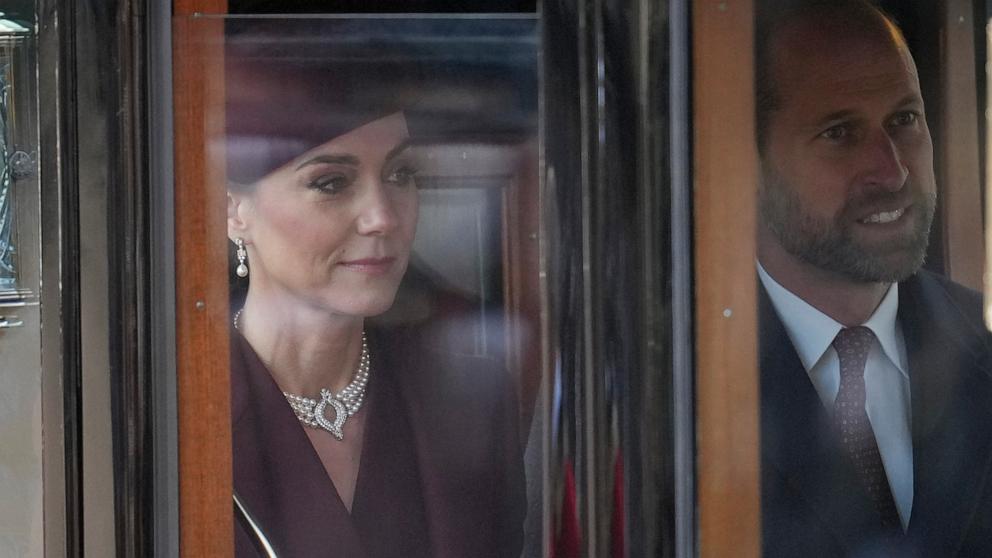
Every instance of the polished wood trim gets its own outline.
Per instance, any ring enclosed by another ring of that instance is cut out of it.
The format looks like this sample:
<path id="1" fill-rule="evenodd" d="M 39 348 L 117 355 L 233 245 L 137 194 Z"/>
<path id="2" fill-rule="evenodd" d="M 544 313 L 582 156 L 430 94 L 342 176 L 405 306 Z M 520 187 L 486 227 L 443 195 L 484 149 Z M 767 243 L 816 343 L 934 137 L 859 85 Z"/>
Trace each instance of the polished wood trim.
<path id="1" fill-rule="evenodd" d="M 753 44 L 753 6 L 750 0 L 694 1 L 693 5 L 694 182 L 696 331 L 698 549 L 701 557 L 760 556 L 759 417 L 755 259 L 755 234 L 758 161 L 754 139 Z"/>
<path id="2" fill-rule="evenodd" d="M 975 62 L 973 6 L 971 0 L 943 0 L 941 7 L 941 105 L 941 123 L 939 153 L 939 209 L 942 213 L 945 271 L 948 276 L 955 281 L 975 289 L 982 289 L 984 257 L 980 158 L 979 153 L 979 120 L 982 116 L 978 108 Z"/>
<path id="3" fill-rule="evenodd" d="M 233 530 L 230 411 L 228 302 L 224 171 L 222 161 L 206 159 L 208 138 L 223 129 L 223 91 L 204 76 L 223 75 L 223 58 L 216 50 L 223 44 L 223 21 L 185 17 L 189 13 L 225 10 L 224 2 L 175 1 L 173 39 L 175 152 L 176 312 L 180 551 L 182 556 L 233 556 Z"/>
<path id="4" fill-rule="evenodd" d="M 984 289 L 984 308 L 985 322 L 987 329 L 992 330 L 992 227 L 985 227 L 985 262 Z M 992 218 L 992 187 L 988 186 L 992 183 L 992 115 L 986 108 L 985 165 L 985 213 L 986 219 Z M 986 25 L 986 53 L 992 53 L 992 21 Z M 986 107 L 992 107 L 992 87 L 986 87 Z M 987 64 L 986 71 L 987 83 L 992 83 L 992 65 Z"/>
<path id="5" fill-rule="evenodd" d="M 184 16 L 196 14 L 226 14 L 228 11 L 228 4 L 227 0 L 174 0 L 173 7 L 173 12 L 175 16 Z"/>
<path id="6" fill-rule="evenodd" d="M 538 150 L 534 141 L 518 146 L 519 156 L 517 172 L 503 195 L 502 206 L 503 283 L 506 314 L 506 346 L 507 364 L 517 383 L 520 408 L 521 442 L 526 443 L 542 378 L 543 368 L 539 343 L 546 330 L 541 314 L 541 288 L 539 243 L 540 239 L 540 211 L 538 167 Z"/>

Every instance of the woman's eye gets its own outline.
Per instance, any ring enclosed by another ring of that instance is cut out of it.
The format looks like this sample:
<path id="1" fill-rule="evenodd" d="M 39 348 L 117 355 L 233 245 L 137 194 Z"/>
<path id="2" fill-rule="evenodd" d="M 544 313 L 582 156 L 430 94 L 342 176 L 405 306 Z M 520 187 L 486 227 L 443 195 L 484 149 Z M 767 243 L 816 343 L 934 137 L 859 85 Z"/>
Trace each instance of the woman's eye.
<path id="1" fill-rule="evenodd" d="M 308 185 L 309 188 L 330 194 L 335 194 L 340 192 L 349 186 L 349 180 L 347 176 L 338 174 L 321 176 L 311 181 Z"/>
<path id="2" fill-rule="evenodd" d="M 397 185 L 408 185 L 413 183 L 416 174 L 416 170 L 410 167 L 401 167 L 394 170 L 386 176 L 386 182 Z"/>

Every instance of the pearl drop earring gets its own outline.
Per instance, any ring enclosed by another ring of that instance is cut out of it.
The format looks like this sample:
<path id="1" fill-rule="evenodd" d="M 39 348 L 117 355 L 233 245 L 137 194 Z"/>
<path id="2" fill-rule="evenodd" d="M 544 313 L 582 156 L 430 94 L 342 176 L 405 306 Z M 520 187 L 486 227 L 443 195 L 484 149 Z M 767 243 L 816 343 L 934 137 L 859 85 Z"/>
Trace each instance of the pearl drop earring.
<path id="1" fill-rule="evenodd" d="M 239 237 L 234 240 L 237 246 L 237 253 L 236 253 L 239 263 L 236 269 L 236 273 L 238 276 L 243 278 L 248 276 L 249 270 L 246 263 L 247 255 L 243 239 Z"/>

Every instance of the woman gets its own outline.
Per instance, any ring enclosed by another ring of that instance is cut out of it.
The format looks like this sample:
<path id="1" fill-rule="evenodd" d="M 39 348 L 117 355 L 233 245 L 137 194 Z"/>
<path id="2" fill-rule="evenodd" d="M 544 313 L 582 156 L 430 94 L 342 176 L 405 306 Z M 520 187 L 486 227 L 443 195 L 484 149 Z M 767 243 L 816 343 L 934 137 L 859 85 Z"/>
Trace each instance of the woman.
<path id="1" fill-rule="evenodd" d="M 398 69 L 303 67 L 244 54 L 235 42 L 228 50 L 228 236 L 238 248 L 238 275 L 249 281 L 243 305 L 234 315 L 232 342 L 232 412 L 236 556 L 443 557 L 519 556 L 524 505 L 516 412 L 505 372 L 485 359 L 436 353 L 422 348 L 399 333 L 375 330 L 367 320 L 390 309 L 409 261 L 418 213 L 418 198 L 407 113 L 391 102 L 370 103 Z M 279 98 L 299 113 L 293 118 L 271 114 Z M 348 78 L 346 92 L 325 82 L 329 75 Z M 238 83 L 239 76 L 250 76 L 250 86 Z"/>

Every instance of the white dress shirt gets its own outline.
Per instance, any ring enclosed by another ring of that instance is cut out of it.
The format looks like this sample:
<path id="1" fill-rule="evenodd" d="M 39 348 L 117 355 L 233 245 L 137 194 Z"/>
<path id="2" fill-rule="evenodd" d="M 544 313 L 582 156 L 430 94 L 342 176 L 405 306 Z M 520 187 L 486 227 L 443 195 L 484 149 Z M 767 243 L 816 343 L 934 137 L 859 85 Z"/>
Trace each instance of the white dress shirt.
<path id="1" fill-rule="evenodd" d="M 871 329 L 876 339 L 869 353 L 865 369 L 866 411 L 874 432 L 893 497 L 903 528 L 907 527 L 913 502 L 913 471 L 910 396 L 907 356 L 903 334 L 896 318 L 898 307 L 898 284 L 892 284 L 879 306 L 868 320 L 862 325 Z M 758 263 L 759 277 L 807 373 L 828 413 L 832 413 L 840 382 L 839 358 L 831 343 L 844 326 L 818 310 L 775 281 Z"/>

